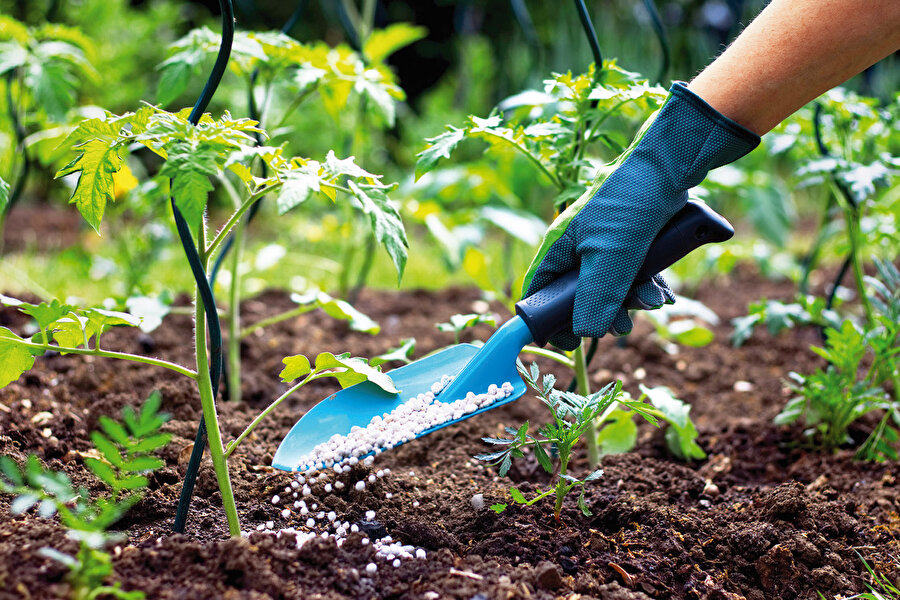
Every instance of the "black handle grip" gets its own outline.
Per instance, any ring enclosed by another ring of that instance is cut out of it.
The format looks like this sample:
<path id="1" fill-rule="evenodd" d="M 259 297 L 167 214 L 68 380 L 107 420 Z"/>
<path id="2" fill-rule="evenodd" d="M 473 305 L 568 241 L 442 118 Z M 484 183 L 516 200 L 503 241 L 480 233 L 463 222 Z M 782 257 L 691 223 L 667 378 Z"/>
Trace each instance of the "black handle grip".
<path id="1" fill-rule="evenodd" d="M 733 236 L 734 230 L 728 221 L 703 203 L 688 201 L 686 205 L 664 226 L 652 243 L 641 267 L 632 285 L 644 282 L 704 244 L 725 241 Z M 571 325 L 578 275 L 577 269 L 565 274 L 552 283 L 516 304 L 516 313 L 525 321 L 537 345 L 542 346 L 555 334 Z"/>

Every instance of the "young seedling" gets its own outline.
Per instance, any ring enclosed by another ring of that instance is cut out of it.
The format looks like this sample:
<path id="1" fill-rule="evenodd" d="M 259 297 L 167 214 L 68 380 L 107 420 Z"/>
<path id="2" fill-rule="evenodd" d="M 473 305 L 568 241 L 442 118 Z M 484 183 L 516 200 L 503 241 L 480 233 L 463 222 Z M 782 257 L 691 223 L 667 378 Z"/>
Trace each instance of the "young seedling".
<path id="1" fill-rule="evenodd" d="M 454 335 L 454 344 L 459 344 L 461 334 L 467 329 L 480 324 L 486 324 L 492 327 L 496 327 L 496 317 L 492 314 L 456 314 L 451 316 L 449 322 L 443 322 L 436 325 L 439 331 L 446 332 L 452 332 Z"/>
<path id="2" fill-rule="evenodd" d="M 876 427 L 855 453 L 858 458 L 868 460 L 897 460 L 896 444 L 900 439 L 900 325 L 900 273 L 891 263 L 876 261 L 880 279 L 867 278 L 873 323 L 863 329 L 846 319 L 839 328 L 827 328 L 825 347 L 812 347 L 813 351 L 829 362 L 826 367 L 806 376 L 791 372 L 789 386 L 799 394 L 790 400 L 774 421 L 779 424 L 790 424 L 802 419 L 808 427 L 803 433 L 813 444 L 825 450 L 831 451 L 853 441 L 848 435 L 849 426 L 868 413 L 882 410 L 883 414 Z M 890 386 L 892 393 L 886 391 L 886 386 Z M 871 362 L 864 360 L 871 356 Z"/>
<path id="3" fill-rule="evenodd" d="M 514 487 L 510 488 L 510 495 L 517 504 L 532 505 L 548 497 L 554 497 L 554 518 L 559 521 L 565 497 L 576 488 L 581 488 L 577 504 L 584 515 L 590 516 L 591 512 L 585 502 L 584 486 L 602 476 L 602 469 L 595 470 L 582 479 L 577 479 L 568 472 L 570 463 L 574 456 L 575 447 L 583 435 L 591 431 L 591 423 L 601 421 L 611 408 L 617 404 L 628 408 L 654 424 L 658 423 L 655 413 L 643 402 L 622 399 L 621 382 L 610 384 L 589 396 L 554 389 L 555 376 L 547 373 L 541 378 L 538 366 L 534 362 L 529 370 L 519 361 L 518 369 L 525 382 L 536 391 L 539 397 L 550 411 L 553 421 L 537 431 L 537 436 L 529 434 L 529 422 L 525 423 L 517 429 L 506 428 L 511 438 L 482 438 L 486 443 L 504 447 L 498 451 L 477 455 L 476 458 L 499 466 L 499 475 L 506 476 L 514 458 L 523 458 L 525 450 L 531 448 L 540 466 L 553 477 L 554 486 L 544 492 L 536 488 L 536 495 L 528 500 L 521 491 Z M 505 510 L 509 504 L 494 504 L 491 509 L 499 513 Z M 554 450 L 559 459 L 555 466 L 549 452 Z"/>
<path id="4" fill-rule="evenodd" d="M 90 600 L 107 595 L 126 600 L 138 600 L 145 597 L 143 593 L 122 591 L 118 582 L 111 586 L 104 585 L 104 580 L 112 574 L 111 559 L 104 547 L 122 537 L 109 531 L 143 495 L 148 483 L 147 474 L 165 465 L 154 453 L 169 442 L 171 434 L 160 432 L 160 428 L 169 416 L 158 412 L 161 400 L 159 392 L 153 392 L 138 412 L 128 406 L 123 408 L 121 422 L 102 415 L 99 422 L 102 430 L 93 432 L 92 439 L 99 458 L 85 457 L 85 465 L 111 490 L 108 497 L 91 499 L 86 488 L 74 489 L 66 473 L 45 469 L 35 455 L 29 455 L 22 469 L 9 456 L 0 456 L 0 491 L 16 495 L 11 505 L 12 514 L 20 514 L 36 506 L 39 516 L 47 518 L 57 514 L 69 537 L 79 543 L 79 552 L 73 557 L 52 548 L 42 548 L 41 553 L 64 564 L 69 570 L 67 580 L 71 586 L 73 600 Z"/>

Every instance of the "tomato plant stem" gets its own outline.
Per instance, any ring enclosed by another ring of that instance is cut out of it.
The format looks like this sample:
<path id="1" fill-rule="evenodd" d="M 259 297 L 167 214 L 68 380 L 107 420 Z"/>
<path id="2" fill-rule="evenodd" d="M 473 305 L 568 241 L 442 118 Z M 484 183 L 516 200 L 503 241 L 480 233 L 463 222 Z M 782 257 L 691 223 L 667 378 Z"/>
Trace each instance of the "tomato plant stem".
<path id="1" fill-rule="evenodd" d="M 232 256 L 228 322 L 228 384 L 229 400 L 234 401 L 241 401 L 241 359 L 240 355 L 241 331 L 240 306 L 241 282 L 240 263 L 242 256 L 245 239 L 246 221 L 241 221 L 237 226 L 234 232 Z"/>
<path id="2" fill-rule="evenodd" d="M 852 265 L 858 294 L 866 316 L 869 326 L 875 326 L 876 324 L 873 311 L 865 288 L 861 251 L 861 237 L 859 217 L 859 208 L 852 207 L 845 210 L 845 218 L 847 222 L 848 235 L 850 243 L 850 251 L 852 259 Z"/>
<path id="3" fill-rule="evenodd" d="M 563 354 L 547 349 L 529 345 L 521 349 L 521 353 L 525 353 L 543 357 L 553 360 L 565 366 L 570 369 L 575 369 L 575 364 L 573 360 Z"/>
<path id="4" fill-rule="evenodd" d="M 243 202 L 237 210 L 235 210 L 210 243 L 206 246 L 204 257 L 208 257 L 212 255 L 224 241 L 227 237 L 229 233 L 237 224 L 246 211 L 254 204 L 273 190 L 282 186 L 283 182 L 279 181 L 260 190 L 253 194 Z"/>
<path id="5" fill-rule="evenodd" d="M 41 344 L 29 342 L 20 342 L 23 346 L 37 350 L 54 351 L 64 354 L 74 354 L 94 356 L 139 362 L 150 365 L 163 367 L 193 379 L 197 379 L 197 373 L 190 369 L 169 361 L 133 354 L 119 352 L 85 348 L 71 348 L 48 344 Z"/>
<path id="6" fill-rule="evenodd" d="M 575 350 L 573 354 L 578 394 L 586 397 L 590 395 L 590 386 L 587 374 L 587 368 L 584 351 L 584 341 Z M 587 448 L 589 465 L 591 469 L 595 469 L 599 463 L 598 433 L 596 421 L 591 420 L 587 428 Z"/>
<path id="7" fill-rule="evenodd" d="M 263 419 L 283 401 L 310 381 L 317 378 L 314 374 L 305 378 L 287 390 L 286 392 L 276 399 L 257 416 L 238 437 L 228 443 L 224 453 L 226 459 L 232 454 L 235 449 L 258 425 Z"/>
<path id="8" fill-rule="evenodd" d="M 300 306 L 290 310 L 259 321 L 241 330 L 239 334 L 239 338 L 244 338 L 256 331 L 274 324 L 285 321 L 315 309 L 315 306 Z"/>
<path id="9" fill-rule="evenodd" d="M 204 419 L 206 426 L 210 453 L 222 498 L 230 535 L 234 537 L 240 537 L 240 526 L 221 436 L 208 365 L 206 325 L 203 303 L 198 293 L 195 302 L 195 349 L 197 370 L 198 374 L 197 379 Z"/>

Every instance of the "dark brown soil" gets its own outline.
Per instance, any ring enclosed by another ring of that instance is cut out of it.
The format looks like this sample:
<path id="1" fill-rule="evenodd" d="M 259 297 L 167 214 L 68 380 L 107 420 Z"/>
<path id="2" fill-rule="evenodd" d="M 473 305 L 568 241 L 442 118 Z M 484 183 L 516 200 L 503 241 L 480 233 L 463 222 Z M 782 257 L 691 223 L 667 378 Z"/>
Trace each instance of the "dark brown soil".
<path id="1" fill-rule="evenodd" d="M 811 372 L 820 362 L 807 348 L 818 341 L 815 330 L 803 330 L 774 338 L 761 331 L 740 350 L 728 345 L 729 326 L 718 326 L 714 344 L 669 355 L 652 339 L 650 327 L 641 321 L 623 347 L 605 338 L 590 370 L 594 386 L 619 377 L 633 394 L 638 384 L 667 385 L 690 404 L 708 459 L 686 466 L 667 455 L 661 432 L 642 425 L 637 452 L 603 458 L 604 477 L 586 489 L 593 516 L 584 517 L 569 498 L 557 524 L 548 505 L 510 506 L 504 514 L 473 508 L 472 495 L 484 494 L 484 506 L 507 499 L 511 482 L 526 492 L 549 481 L 532 458 L 523 459 L 504 480 L 470 457 L 484 449 L 479 437 L 501 433 L 504 426 L 545 420 L 546 410 L 530 396 L 382 455 L 374 465 L 393 472 L 361 492 L 326 493 L 314 486 L 317 501 L 353 523 L 371 509 L 393 538 L 428 550 L 426 560 L 407 560 L 395 569 L 354 535 L 339 549 L 331 540 L 313 540 L 298 550 L 292 536 L 257 533 L 229 541 L 215 479 L 207 460 L 198 480 L 187 536 L 170 534 L 173 513 L 200 410 L 190 382 L 153 368 L 91 358 L 58 356 L 39 358 L 35 369 L 0 392 L 0 452 L 21 459 L 31 452 L 97 493 L 104 493 L 82 464 L 100 415 L 116 415 L 124 404 L 139 404 L 153 388 L 161 390 L 174 440 L 161 452 L 167 466 L 152 476 L 149 492 L 119 526 L 128 532 L 128 542 L 114 550 L 115 580 L 152 598 L 461 598 L 747 599 L 812 598 L 863 591 L 863 569 L 855 549 L 876 568 L 897 577 L 891 558 L 900 548 L 896 464 L 855 463 L 848 452 L 825 456 L 795 446 L 798 431 L 773 426 L 772 419 L 787 398 L 782 381 L 790 370 Z M 411 336 L 417 339 L 416 357 L 452 342 L 452 335 L 438 332 L 433 324 L 476 307 L 477 290 L 453 289 L 442 292 L 364 293 L 357 306 L 382 324 L 382 333 L 375 337 L 353 332 L 322 314 L 310 313 L 251 337 L 243 348 L 244 402 L 218 404 L 226 439 L 236 436 L 259 410 L 286 388 L 278 379 L 282 356 L 330 351 L 372 356 Z M 303 528 L 299 519 L 284 520 L 270 500 L 292 477 L 268 467 L 277 444 L 304 411 L 336 388 L 325 380 L 310 385 L 284 403 L 233 455 L 230 466 L 244 530 L 268 521 Z M 71 552 L 75 547 L 56 523 L 31 514 L 9 517 L 10 496 L 0 500 L 0 598 L 54 598 L 68 595 L 64 568 L 37 553 L 44 545 Z M 149 337 L 132 330 L 113 330 L 103 338 L 110 349 L 148 353 L 190 365 L 191 323 L 189 317 L 171 317 Z M 729 282 L 704 286 L 698 296 L 727 322 L 757 297 L 789 299 L 793 285 L 766 281 L 745 272 Z M 272 292 L 244 303 L 246 323 L 272 314 L 290 305 L 284 294 Z M 20 331 L 26 322 L 10 310 L 0 311 L 0 324 Z M 486 338 L 491 330 L 482 326 L 463 339 Z M 373 560 L 380 568 L 371 576 L 364 567 Z M 542 361 L 566 383 L 569 376 Z M 574 472 L 587 472 L 585 461 L 577 461 Z"/>

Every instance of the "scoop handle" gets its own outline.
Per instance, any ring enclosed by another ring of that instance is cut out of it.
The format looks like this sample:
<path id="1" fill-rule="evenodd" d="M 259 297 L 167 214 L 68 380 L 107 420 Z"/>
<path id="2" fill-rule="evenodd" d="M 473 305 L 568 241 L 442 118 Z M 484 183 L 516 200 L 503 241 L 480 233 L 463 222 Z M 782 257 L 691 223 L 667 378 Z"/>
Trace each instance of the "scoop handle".
<path id="1" fill-rule="evenodd" d="M 704 203 L 689 200 L 684 207 L 669 220 L 653 241 L 632 286 L 643 283 L 702 245 L 726 241 L 734 235 L 734 229 L 728 221 Z M 578 270 L 572 270 L 535 293 L 516 303 L 516 312 L 525 322 L 533 335 L 535 344 L 542 346 L 556 333 L 571 326 L 578 276 Z M 639 308 L 630 304 L 628 308 Z"/>

